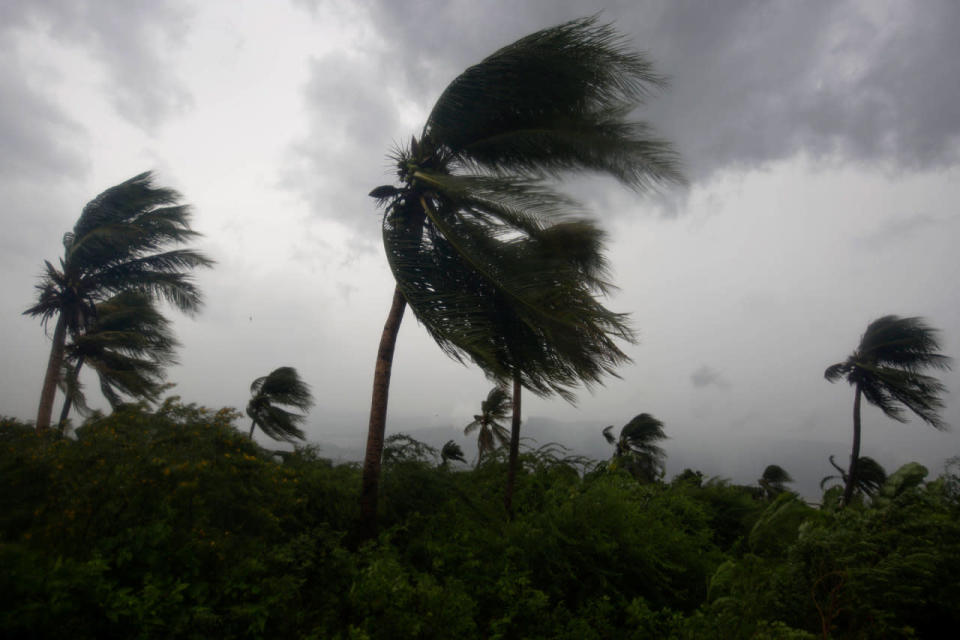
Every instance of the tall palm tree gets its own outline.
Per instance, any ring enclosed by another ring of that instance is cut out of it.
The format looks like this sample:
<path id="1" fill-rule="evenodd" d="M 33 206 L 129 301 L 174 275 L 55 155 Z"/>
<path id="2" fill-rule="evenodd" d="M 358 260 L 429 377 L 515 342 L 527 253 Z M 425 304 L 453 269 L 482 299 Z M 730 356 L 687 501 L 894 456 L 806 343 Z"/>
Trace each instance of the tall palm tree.
<path id="1" fill-rule="evenodd" d="M 882 410 L 888 417 L 901 422 L 908 421 L 903 408 L 908 409 L 933 427 L 943 430 L 946 426 L 938 415 L 944 404 L 939 395 L 946 389 L 937 379 L 921 372 L 927 369 L 950 369 L 950 359 L 939 353 L 938 331 L 928 326 L 923 318 L 915 317 L 902 318 L 895 315 L 889 315 L 870 322 L 856 350 L 843 362 L 832 365 L 825 370 L 825 377 L 830 383 L 845 378 L 855 389 L 853 416 L 853 444 L 843 497 L 843 504 L 849 503 L 857 483 L 861 436 L 861 397 Z"/>
<path id="2" fill-rule="evenodd" d="M 282 407 L 291 407 L 306 412 L 313 404 L 312 396 L 308 385 L 301 380 L 295 368 L 291 367 L 280 367 L 271 372 L 268 376 L 257 378 L 251 385 L 251 398 L 245 411 L 252 420 L 250 431 L 251 439 L 257 425 L 269 437 L 275 440 L 285 440 L 304 439 L 304 434 L 299 426 L 306 419 L 306 415 L 295 413 Z"/>
<path id="3" fill-rule="evenodd" d="M 575 205 L 544 183 L 543 178 L 583 170 L 603 172 L 638 190 L 656 183 L 681 180 L 675 156 L 668 144 L 652 136 L 648 126 L 625 118 L 650 90 L 663 84 L 646 60 L 628 48 L 612 28 L 589 17 L 539 31 L 497 51 L 456 78 L 438 99 L 419 137 L 393 153 L 401 186 L 381 186 L 370 193 L 386 208 L 383 224 L 385 249 L 396 281 L 392 305 L 382 334 L 375 372 L 361 495 L 362 526 L 368 536 L 374 528 L 390 374 L 396 337 L 407 303 L 444 351 L 458 359 L 471 358 L 497 381 L 523 379 L 530 371 L 498 357 L 509 351 L 497 346 L 494 321 L 505 305 L 496 303 L 493 293 L 514 311 L 505 315 L 522 322 L 521 309 L 539 320 L 531 328 L 549 342 L 552 338 L 551 325 L 580 325 L 576 312 L 550 303 L 545 280 L 505 267 L 503 260 L 522 260 L 527 248 L 547 249 L 544 228 L 576 211 Z"/>
<path id="4" fill-rule="evenodd" d="M 104 191 L 85 206 L 72 232 L 65 234 L 63 241 L 65 251 L 58 268 L 46 260 L 44 273 L 37 287 L 37 302 L 23 313 L 40 318 L 45 325 L 56 316 L 51 349 L 41 393 L 36 426 L 39 432 L 49 427 L 54 399 L 62 368 L 67 334 L 80 335 L 92 324 L 96 316 L 96 304 L 130 288 L 164 299 L 188 314 L 196 311 L 202 302 L 200 292 L 188 275 L 192 268 L 212 266 L 213 261 L 194 249 L 167 249 L 199 236 L 189 227 L 190 208 L 180 203 L 181 195 L 173 190 L 154 186 L 152 173 L 146 172 Z"/>
<path id="5" fill-rule="evenodd" d="M 604 428 L 602 432 L 607 442 L 615 447 L 613 461 L 620 464 L 636 478 L 644 482 L 652 482 L 662 475 L 665 468 L 664 460 L 667 454 L 656 443 L 667 438 L 664 432 L 662 422 L 646 412 L 636 416 L 621 429 L 618 438 L 613 435 L 613 425 Z"/>
<path id="6" fill-rule="evenodd" d="M 481 413 L 473 416 L 473 421 L 464 428 L 464 435 L 470 435 L 477 432 L 478 457 L 476 467 L 481 465 L 484 454 L 492 452 L 498 445 L 503 446 L 508 444 L 510 440 L 510 432 L 499 422 L 509 417 L 511 406 L 511 396 L 503 387 L 497 386 L 489 391 L 486 399 L 481 402 Z"/>
<path id="7" fill-rule="evenodd" d="M 170 323 L 156 307 L 152 298 L 141 292 L 128 290 L 97 304 L 95 318 L 84 333 L 72 336 L 71 342 L 66 346 L 63 378 L 66 395 L 59 422 L 62 428 L 73 405 L 82 410 L 86 409 L 85 399 L 79 383 L 79 372 L 85 364 L 98 374 L 102 392 L 113 408 L 119 405 L 125 396 L 155 401 L 165 386 L 165 367 L 176 363 L 175 350 L 179 345 L 170 328 Z"/>
<path id="8" fill-rule="evenodd" d="M 778 465 L 772 464 L 765 468 L 761 477 L 758 481 L 759 486 L 767 498 L 771 499 L 786 490 L 785 485 L 793 482 L 793 479 L 787 471 Z"/>

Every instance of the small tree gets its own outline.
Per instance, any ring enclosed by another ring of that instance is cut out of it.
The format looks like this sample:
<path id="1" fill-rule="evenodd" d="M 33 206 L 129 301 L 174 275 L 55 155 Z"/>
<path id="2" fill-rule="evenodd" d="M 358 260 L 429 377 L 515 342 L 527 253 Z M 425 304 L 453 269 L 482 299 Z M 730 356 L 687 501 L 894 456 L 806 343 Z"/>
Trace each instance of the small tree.
<path id="1" fill-rule="evenodd" d="M 946 426 L 938 414 L 944 405 L 940 396 L 946 389 L 937 379 L 921 372 L 929 368 L 944 370 L 950 369 L 950 359 L 939 353 L 938 331 L 928 326 L 921 317 L 902 318 L 891 314 L 875 320 L 869 324 L 856 350 L 843 362 L 832 365 L 825 370 L 825 377 L 830 383 L 845 378 L 855 390 L 853 413 L 853 443 L 843 497 L 843 504 L 849 503 L 857 486 L 861 436 L 861 397 L 879 408 L 889 417 L 901 422 L 907 422 L 904 407 L 935 428 L 944 430 Z"/>
<path id="2" fill-rule="evenodd" d="M 663 430 L 663 423 L 649 414 L 643 413 L 636 416 L 622 428 L 618 438 L 613 435 L 613 425 L 606 427 L 602 432 L 606 441 L 615 447 L 613 461 L 615 465 L 622 465 L 637 479 L 644 482 L 652 482 L 661 477 L 665 469 L 664 461 L 666 454 L 656 443 L 667 438 Z"/>
<path id="3" fill-rule="evenodd" d="M 788 472 L 778 465 L 773 464 L 767 466 L 758 482 L 761 489 L 767 499 L 773 499 L 779 494 L 786 490 L 785 485 L 794 481 Z"/>
<path id="4" fill-rule="evenodd" d="M 259 426 L 266 435 L 275 440 L 285 440 L 304 439 L 304 434 L 298 426 L 306 420 L 306 415 L 292 412 L 281 407 L 286 406 L 305 412 L 313 405 L 313 399 L 308 385 L 301 380 L 296 370 L 292 367 L 281 367 L 276 369 L 267 376 L 256 379 L 251 385 L 251 398 L 247 406 L 246 413 L 251 418 L 250 437 L 252 439 L 255 427 Z"/>
<path id="5" fill-rule="evenodd" d="M 510 432 L 499 422 L 509 417 L 511 405 L 511 396 L 504 388 L 497 386 L 490 390 L 485 400 L 481 401 L 481 413 L 473 416 L 474 420 L 464 428 L 464 435 L 477 434 L 478 456 L 476 466 L 479 467 L 482 462 L 484 455 L 490 453 L 499 446 L 504 446 L 510 442 Z"/>

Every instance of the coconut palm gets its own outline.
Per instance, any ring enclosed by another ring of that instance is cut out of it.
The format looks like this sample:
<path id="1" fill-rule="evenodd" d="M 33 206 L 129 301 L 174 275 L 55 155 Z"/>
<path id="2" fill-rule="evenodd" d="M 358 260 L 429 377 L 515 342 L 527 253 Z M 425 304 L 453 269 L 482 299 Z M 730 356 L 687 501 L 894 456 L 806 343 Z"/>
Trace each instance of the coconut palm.
<path id="1" fill-rule="evenodd" d="M 605 441 L 614 446 L 613 465 L 621 465 L 637 479 L 644 482 L 652 482 L 661 477 L 665 469 L 665 451 L 655 443 L 667 438 L 663 430 L 663 423 L 646 412 L 636 416 L 621 429 L 618 438 L 613 435 L 613 424 L 602 430 Z"/>
<path id="2" fill-rule="evenodd" d="M 504 388 L 497 386 L 490 390 L 485 400 L 481 401 L 481 413 L 473 416 L 473 421 L 464 428 L 464 435 L 468 436 L 476 432 L 478 449 L 477 467 L 479 467 L 485 454 L 490 453 L 499 446 L 507 445 L 510 440 L 510 432 L 499 422 L 509 417 L 511 406 L 511 396 Z"/>
<path id="3" fill-rule="evenodd" d="M 96 318 L 96 305 L 118 293 L 132 289 L 165 299 L 184 312 L 191 313 L 200 308 L 201 294 L 188 275 L 194 267 L 209 267 L 214 263 L 195 249 L 167 249 L 199 236 L 189 226 L 190 208 L 180 203 L 181 197 L 176 191 L 154 186 L 151 173 L 146 172 L 103 192 L 85 206 L 72 232 L 65 234 L 63 241 L 65 251 L 58 268 L 46 260 L 44 273 L 37 287 L 37 302 L 23 313 L 40 318 L 45 326 L 56 316 L 51 349 L 41 394 L 36 426 L 41 431 L 49 427 L 55 393 L 61 375 L 67 334 L 76 335 L 83 334 Z"/>
<path id="4" fill-rule="evenodd" d="M 269 437 L 275 440 L 293 441 L 295 439 L 303 440 L 305 436 L 299 426 L 306 419 L 306 415 L 292 412 L 282 407 L 290 407 L 306 412 L 314 404 L 309 386 L 302 380 L 294 367 L 279 367 L 266 376 L 258 378 L 250 386 L 252 396 L 246 408 L 246 413 L 252 420 L 249 435 L 251 439 L 257 425 Z"/>
<path id="5" fill-rule="evenodd" d="M 950 359 L 939 353 L 938 331 L 928 326 L 922 318 L 889 315 L 870 322 L 856 350 L 843 362 L 832 365 L 825 370 L 825 377 L 830 383 L 845 378 L 855 389 L 853 416 L 853 444 L 843 497 L 843 504 L 849 503 L 857 483 L 861 436 L 861 397 L 879 408 L 889 417 L 901 422 L 908 421 L 903 408 L 908 409 L 933 427 L 943 430 L 946 426 L 938 415 L 944 404 L 939 395 L 946 389 L 937 379 L 921 372 L 927 369 L 950 369 Z"/>
<path id="6" fill-rule="evenodd" d="M 761 477 L 757 482 L 766 497 L 770 500 L 787 489 L 785 485 L 794 481 L 788 472 L 778 465 L 772 464 L 765 468 Z"/>
<path id="7" fill-rule="evenodd" d="M 512 311 L 505 314 L 508 319 L 521 321 L 519 309 L 539 319 L 533 327 L 548 343 L 553 336 L 544 321 L 571 326 L 579 324 L 576 311 L 549 304 L 545 281 L 507 267 L 503 259 L 524 259 L 524 240 L 533 239 L 538 250 L 545 250 L 548 244 L 540 239 L 545 227 L 577 210 L 572 203 L 545 184 L 541 178 L 588 169 L 608 174 L 635 189 L 681 178 L 670 145 L 653 137 L 645 124 L 626 121 L 626 116 L 652 88 L 663 84 L 644 58 L 628 49 L 613 29 L 589 17 L 540 31 L 508 45 L 457 77 L 445 90 L 431 112 L 420 136 L 393 153 L 401 186 L 382 186 L 370 192 L 386 210 L 383 222 L 385 248 L 397 285 L 378 351 L 361 494 L 363 528 L 371 535 L 374 524 L 390 374 L 396 337 L 407 303 L 443 350 L 457 359 L 469 358 L 482 365 L 487 374 L 499 381 L 529 374 L 517 365 L 519 356 L 505 362 L 497 358 L 508 351 L 497 346 L 494 320 L 504 308 L 488 294 L 496 294 Z"/>
<path id="8" fill-rule="evenodd" d="M 858 461 L 857 468 L 857 476 L 853 491 L 854 495 L 875 496 L 886 482 L 887 475 L 883 467 L 871 457 L 861 456 Z M 846 470 L 839 466 L 832 455 L 828 457 L 832 466 L 838 471 L 838 475 L 830 475 L 823 478 L 820 483 L 821 491 L 830 483 L 838 480 L 844 488 L 848 485 L 849 476 Z"/>
<path id="9" fill-rule="evenodd" d="M 86 410 L 85 398 L 79 383 L 79 372 L 84 365 L 93 369 L 98 375 L 102 392 L 113 408 L 119 405 L 125 396 L 155 402 L 165 386 L 165 367 L 176 363 L 175 350 L 179 345 L 170 328 L 170 322 L 160 313 L 151 297 L 141 292 L 129 290 L 97 304 L 95 318 L 84 333 L 73 336 L 66 347 L 63 375 L 65 398 L 59 421 L 61 428 L 74 404 L 82 411 Z"/>
<path id="10" fill-rule="evenodd" d="M 452 440 L 448 440 L 443 446 L 440 451 L 441 461 L 441 466 L 446 467 L 448 466 L 449 461 L 454 460 L 452 461 L 466 462 L 463 451 L 459 444 Z"/>

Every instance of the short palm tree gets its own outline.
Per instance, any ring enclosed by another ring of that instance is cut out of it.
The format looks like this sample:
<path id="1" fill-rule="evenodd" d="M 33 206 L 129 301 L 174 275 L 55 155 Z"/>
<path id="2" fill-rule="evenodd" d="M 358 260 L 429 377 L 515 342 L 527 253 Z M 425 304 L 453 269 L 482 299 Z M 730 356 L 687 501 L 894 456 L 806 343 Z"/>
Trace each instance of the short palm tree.
<path id="1" fill-rule="evenodd" d="M 946 389 L 937 379 L 921 372 L 927 369 L 950 369 L 950 359 L 939 353 L 938 332 L 927 325 L 923 318 L 888 315 L 875 320 L 869 324 L 856 350 L 844 361 L 828 367 L 824 377 L 831 382 L 844 379 L 855 388 L 853 415 L 853 444 L 843 497 L 844 505 L 850 502 L 857 484 L 861 437 L 861 397 L 879 408 L 889 417 L 905 423 L 904 407 L 935 428 L 943 430 L 946 426 L 938 415 L 944 404 L 939 395 Z"/>
<path id="2" fill-rule="evenodd" d="M 252 420 L 250 431 L 251 439 L 257 425 L 269 437 L 275 440 L 293 441 L 295 439 L 303 440 L 305 436 L 299 426 L 306 419 L 306 415 L 290 411 L 282 407 L 291 407 L 306 413 L 313 404 L 312 396 L 308 385 L 301 380 L 295 368 L 291 367 L 279 367 L 266 376 L 258 378 L 251 384 L 251 398 L 245 411 Z"/>
<path id="3" fill-rule="evenodd" d="M 871 457 L 861 456 L 857 464 L 857 476 L 854 486 L 853 495 L 875 496 L 886 482 L 887 475 L 883 467 Z M 829 460 L 832 466 L 838 471 L 838 475 L 830 475 L 823 478 L 820 483 L 821 491 L 831 482 L 839 480 L 842 486 L 846 488 L 850 475 L 834 461 L 834 456 L 830 455 Z"/>
<path id="4" fill-rule="evenodd" d="M 793 482 L 793 479 L 787 471 L 778 465 L 773 464 L 766 467 L 758 483 L 765 496 L 770 500 L 787 489 L 785 485 Z"/>
<path id="5" fill-rule="evenodd" d="M 540 31 L 507 46 L 462 73 L 447 87 L 431 111 L 421 135 L 393 153 L 401 186 L 382 186 L 370 192 L 386 209 L 383 224 L 385 248 L 396 282 L 392 306 L 383 330 L 377 358 L 361 494 L 362 529 L 370 536 L 374 528 L 390 374 L 396 337 L 407 303 L 444 351 L 458 359 L 471 358 L 498 382 L 528 373 L 517 365 L 522 350 L 499 347 L 494 319 L 503 315 L 510 322 L 536 316 L 535 332 L 549 344 L 552 326 L 580 324 L 575 312 L 550 303 L 544 269 L 535 269 L 538 279 L 508 266 L 509 259 L 523 260 L 526 249 L 547 250 L 543 229 L 575 211 L 573 204 L 542 181 L 544 177 L 585 170 L 603 172 L 638 190 L 655 183 L 681 180 L 675 156 L 668 144 L 652 136 L 648 126 L 625 118 L 652 88 L 663 84 L 644 58 L 626 48 L 614 30 L 589 17 Z M 563 286 L 552 288 L 562 300 Z"/>
<path id="6" fill-rule="evenodd" d="M 602 432 L 607 442 L 614 446 L 613 462 L 617 465 L 621 465 L 637 479 L 644 482 L 653 482 L 662 475 L 665 469 L 664 461 L 667 454 L 656 443 L 667 438 L 664 432 L 662 422 L 646 412 L 636 416 L 622 428 L 618 438 L 613 435 L 613 425 L 604 428 Z"/>
<path id="7" fill-rule="evenodd" d="M 510 440 L 510 432 L 500 422 L 510 416 L 511 404 L 511 396 L 504 388 L 497 386 L 490 390 L 485 400 L 481 401 L 481 413 L 473 416 L 473 421 L 464 428 L 464 435 L 471 435 L 476 431 L 478 450 L 477 468 L 481 465 L 484 455 L 490 453 L 499 446 L 507 445 Z"/>
<path id="8" fill-rule="evenodd" d="M 465 459 L 463 451 L 459 444 L 452 440 L 448 440 L 443 446 L 440 451 L 441 461 L 441 465 L 446 468 L 451 460 L 461 462 L 465 462 Z"/>
<path id="9" fill-rule="evenodd" d="M 190 211 L 176 191 L 154 186 L 151 173 L 145 172 L 103 192 L 85 206 L 72 232 L 65 234 L 63 241 L 65 252 L 57 267 L 47 261 L 41 281 L 37 286 L 37 302 L 23 313 L 40 318 L 45 326 L 55 316 L 56 323 L 39 405 L 36 427 L 40 431 L 49 428 L 56 389 L 60 380 L 67 334 L 81 335 L 95 321 L 97 304 L 125 290 L 135 290 L 165 299 L 184 312 L 195 312 L 201 304 L 200 292 L 188 275 L 195 267 L 210 267 L 214 262 L 196 250 L 168 247 L 184 243 L 198 236 L 189 226 Z"/>
<path id="10" fill-rule="evenodd" d="M 63 377 L 66 396 L 59 421 L 62 427 L 74 403 L 81 411 L 86 411 L 86 402 L 79 381 L 80 370 L 85 364 L 97 373 L 104 396 L 114 409 L 127 397 L 155 401 L 165 386 L 165 367 L 176 363 L 175 350 L 179 345 L 170 328 L 170 323 L 156 307 L 152 298 L 141 292 L 129 290 L 97 304 L 95 318 L 84 333 L 72 336 L 70 343 L 66 346 Z"/>

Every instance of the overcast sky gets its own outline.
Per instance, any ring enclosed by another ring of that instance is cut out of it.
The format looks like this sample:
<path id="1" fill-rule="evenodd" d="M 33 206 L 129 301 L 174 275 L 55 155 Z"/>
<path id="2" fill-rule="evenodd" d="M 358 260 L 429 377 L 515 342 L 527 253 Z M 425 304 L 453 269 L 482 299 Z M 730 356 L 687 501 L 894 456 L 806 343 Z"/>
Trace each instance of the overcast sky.
<path id="1" fill-rule="evenodd" d="M 207 304 L 195 319 L 169 311 L 184 347 L 170 377 L 183 399 L 214 407 L 245 407 L 250 381 L 284 364 L 296 367 L 316 392 L 310 439 L 351 448 L 363 442 L 377 341 L 391 298 L 392 279 L 380 246 L 380 215 L 367 191 L 393 179 L 385 156 L 393 144 L 418 132 L 435 99 L 460 70 L 529 32 L 600 11 L 672 81 L 636 115 L 676 144 L 690 179 L 690 188 L 638 196 L 605 179 L 578 178 L 569 185 L 610 231 L 609 255 L 619 289 L 607 306 L 630 313 L 642 340 L 627 349 L 635 363 L 594 393 L 581 392 L 576 408 L 558 399 L 525 399 L 525 418 L 552 420 L 559 437 L 593 455 L 606 454 L 599 429 L 648 411 L 665 422 L 671 475 L 687 465 L 749 481 L 771 462 L 783 465 L 809 487 L 830 471 L 826 455 L 849 456 L 852 389 L 823 380 L 823 369 L 852 352 L 868 322 L 883 314 L 922 315 L 941 330 L 945 354 L 960 356 L 960 260 L 956 247 L 960 232 L 960 6 L 955 2 L 714 2 L 300 1 L 7 0 L 0 5 L 0 210 L 6 231 L 0 235 L 0 355 L 0 414 L 34 419 L 50 342 L 37 321 L 20 314 L 32 301 L 43 258 L 55 261 L 84 204 L 103 190 L 149 168 L 194 206 L 199 246 L 219 263 L 198 276 Z M 491 386 L 479 371 L 447 360 L 408 313 L 402 328 L 395 363 L 388 427 L 463 428 Z M 891 469 L 915 458 L 939 473 L 944 459 L 960 453 L 960 375 L 942 376 L 949 390 L 945 420 L 958 428 L 944 435 L 917 421 L 902 426 L 866 409 L 863 451 Z"/>

